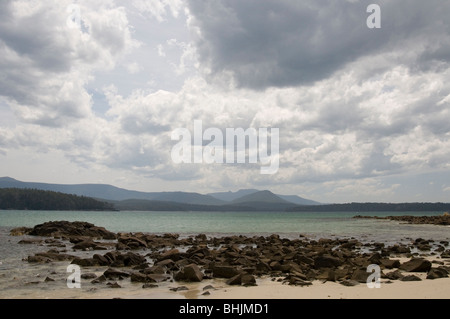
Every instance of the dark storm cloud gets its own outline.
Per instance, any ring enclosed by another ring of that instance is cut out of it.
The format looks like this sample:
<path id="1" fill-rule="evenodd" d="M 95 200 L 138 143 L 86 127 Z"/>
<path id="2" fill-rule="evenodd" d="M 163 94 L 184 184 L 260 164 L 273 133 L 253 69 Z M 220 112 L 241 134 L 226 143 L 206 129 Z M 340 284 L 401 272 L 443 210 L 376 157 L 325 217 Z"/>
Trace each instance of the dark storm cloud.
<path id="1" fill-rule="evenodd" d="M 380 53 L 405 50 L 405 54 L 411 54 L 411 50 L 418 50 L 412 60 L 397 60 L 396 63 L 408 63 L 412 69 L 428 68 L 437 61 L 446 63 L 450 61 L 449 38 L 450 24 L 448 18 L 450 11 L 450 2 L 444 0 L 424 1 L 417 0 L 375 1 L 381 6 L 382 29 L 368 29 L 366 22 L 368 17 L 367 6 L 374 2 L 362 1 L 311 0 L 301 1 L 279 0 L 225 0 L 217 2 L 197 0 L 189 0 L 189 9 L 194 19 L 191 26 L 200 29 L 196 42 L 200 62 L 210 77 L 219 76 L 224 72 L 231 71 L 238 86 L 260 89 L 272 86 L 279 87 L 307 84 L 326 78 L 350 62 L 362 57 Z"/>

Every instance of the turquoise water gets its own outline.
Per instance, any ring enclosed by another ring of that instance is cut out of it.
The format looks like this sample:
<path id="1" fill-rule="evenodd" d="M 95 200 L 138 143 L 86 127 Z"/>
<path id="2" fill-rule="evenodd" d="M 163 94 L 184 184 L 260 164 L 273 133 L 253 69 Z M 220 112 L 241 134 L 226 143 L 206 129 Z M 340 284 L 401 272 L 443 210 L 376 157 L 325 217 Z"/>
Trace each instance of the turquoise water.
<path id="1" fill-rule="evenodd" d="M 392 221 L 363 219 L 352 219 L 356 215 L 380 216 L 399 215 L 439 215 L 443 212 L 384 212 L 380 213 L 328 212 L 316 212 L 312 213 L 298 212 L 138 212 L 132 211 L 108 212 L 41 211 L 0 211 L 0 227 L 6 228 L 24 226 L 31 227 L 47 221 L 63 220 L 74 221 L 86 221 L 115 232 L 176 233 L 187 236 L 202 233 L 213 236 L 221 236 L 233 234 L 256 235 L 278 234 L 290 238 L 295 238 L 302 234 L 315 237 L 328 237 L 332 236 L 364 238 L 373 240 L 392 241 L 406 238 L 419 237 L 433 239 L 448 239 L 450 235 L 450 227 L 431 225 L 409 225 Z"/>

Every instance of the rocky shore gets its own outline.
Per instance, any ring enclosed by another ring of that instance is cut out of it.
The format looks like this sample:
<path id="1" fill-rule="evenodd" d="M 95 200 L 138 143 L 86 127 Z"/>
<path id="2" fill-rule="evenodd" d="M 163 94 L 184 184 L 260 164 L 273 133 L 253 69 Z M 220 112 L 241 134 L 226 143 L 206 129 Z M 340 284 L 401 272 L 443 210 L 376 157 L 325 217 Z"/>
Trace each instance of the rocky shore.
<path id="1" fill-rule="evenodd" d="M 411 224 L 429 224 L 446 226 L 450 225 L 450 214 L 447 213 L 443 215 L 433 216 L 388 216 L 384 217 L 374 216 L 363 216 L 359 215 L 353 217 L 355 218 L 362 219 L 371 219 L 390 220 L 408 223 Z"/>
<path id="2" fill-rule="evenodd" d="M 143 289 L 154 288 L 163 282 L 201 282 L 208 279 L 222 278 L 229 286 L 256 286 L 258 278 L 267 277 L 284 284 L 302 286 L 309 286 L 315 280 L 337 282 L 346 286 L 353 286 L 366 282 L 369 275 L 367 267 L 374 264 L 379 265 L 382 271 L 381 277 L 391 281 L 408 281 L 423 280 L 413 273 L 426 274 L 426 279 L 430 280 L 448 277 L 450 270 L 449 263 L 443 262 L 450 257 L 449 241 L 437 242 L 420 238 L 413 240 L 408 244 L 399 244 L 387 246 L 383 243 L 363 243 L 354 238 L 340 239 L 331 239 L 325 238 L 314 240 L 301 236 L 297 239 L 291 240 L 275 235 L 264 237 L 231 236 L 218 238 L 209 238 L 203 234 L 182 239 L 178 234 L 159 235 L 142 233 L 112 233 L 103 228 L 84 222 L 48 222 L 28 229 L 20 228 L 11 231 L 11 235 L 20 235 L 45 236 L 43 240 L 39 238 L 23 240 L 20 244 L 34 244 L 39 243 L 51 249 L 27 257 L 27 263 L 50 263 L 63 261 L 82 266 L 83 280 L 88 280 L 93 286 L 100 285 L 111 288 L 120 288 L 123 280 L 142 284 Z M 90 271 L 94 267 L 105 267 L 101 275 L 96 275 Z M 75 256 L 77 251 L 90 252 L 89 257 L 83 258 Z M 432 264 L 425 256 L 435 258 Z"/>

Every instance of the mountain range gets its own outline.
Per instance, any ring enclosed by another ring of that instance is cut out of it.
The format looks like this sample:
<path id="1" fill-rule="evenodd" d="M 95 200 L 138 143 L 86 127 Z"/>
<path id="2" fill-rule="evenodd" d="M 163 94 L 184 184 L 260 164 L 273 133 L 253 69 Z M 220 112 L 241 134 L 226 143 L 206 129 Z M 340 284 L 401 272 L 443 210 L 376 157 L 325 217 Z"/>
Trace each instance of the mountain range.
<path id="1" fill-rule="evenodd" d="M 106 201 L 115 205 L 116 208 L 122 210 L 197 210 L 202 211 L 206 210 L 233 211 L 258 210 L 273 211 L 284 210 L 301 205 L 320 205 L 320 203 L 294 195 L 278 195 L 266 190 L 247 189 L 234 192 L 222 192 L 206 194 L 201 194 L 193 192 L 144 192 L 129 190 L 105 184 L 72 184 L 74 185 L 40 183 L 19 181 L 9 177 L 2 177 L 0 180 L 0 188 L 24 188 L 53 191 L 81 196 L 86 196 Z"/>

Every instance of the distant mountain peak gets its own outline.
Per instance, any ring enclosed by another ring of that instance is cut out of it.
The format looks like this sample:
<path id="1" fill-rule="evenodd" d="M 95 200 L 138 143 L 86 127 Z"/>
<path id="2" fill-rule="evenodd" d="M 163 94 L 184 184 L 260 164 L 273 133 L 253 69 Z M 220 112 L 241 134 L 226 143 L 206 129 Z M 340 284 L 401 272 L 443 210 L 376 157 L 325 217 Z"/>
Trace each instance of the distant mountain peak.
<path id="1" fill-rule="evenodd" d="M 246 195 L 234 200 L 233 203 L 255 202 L 276 203 L 290 204 L 289 203 L 275 194 L 268 190 L 264 190 L 262 191 L 257 191 L 257 192 Z"/>

